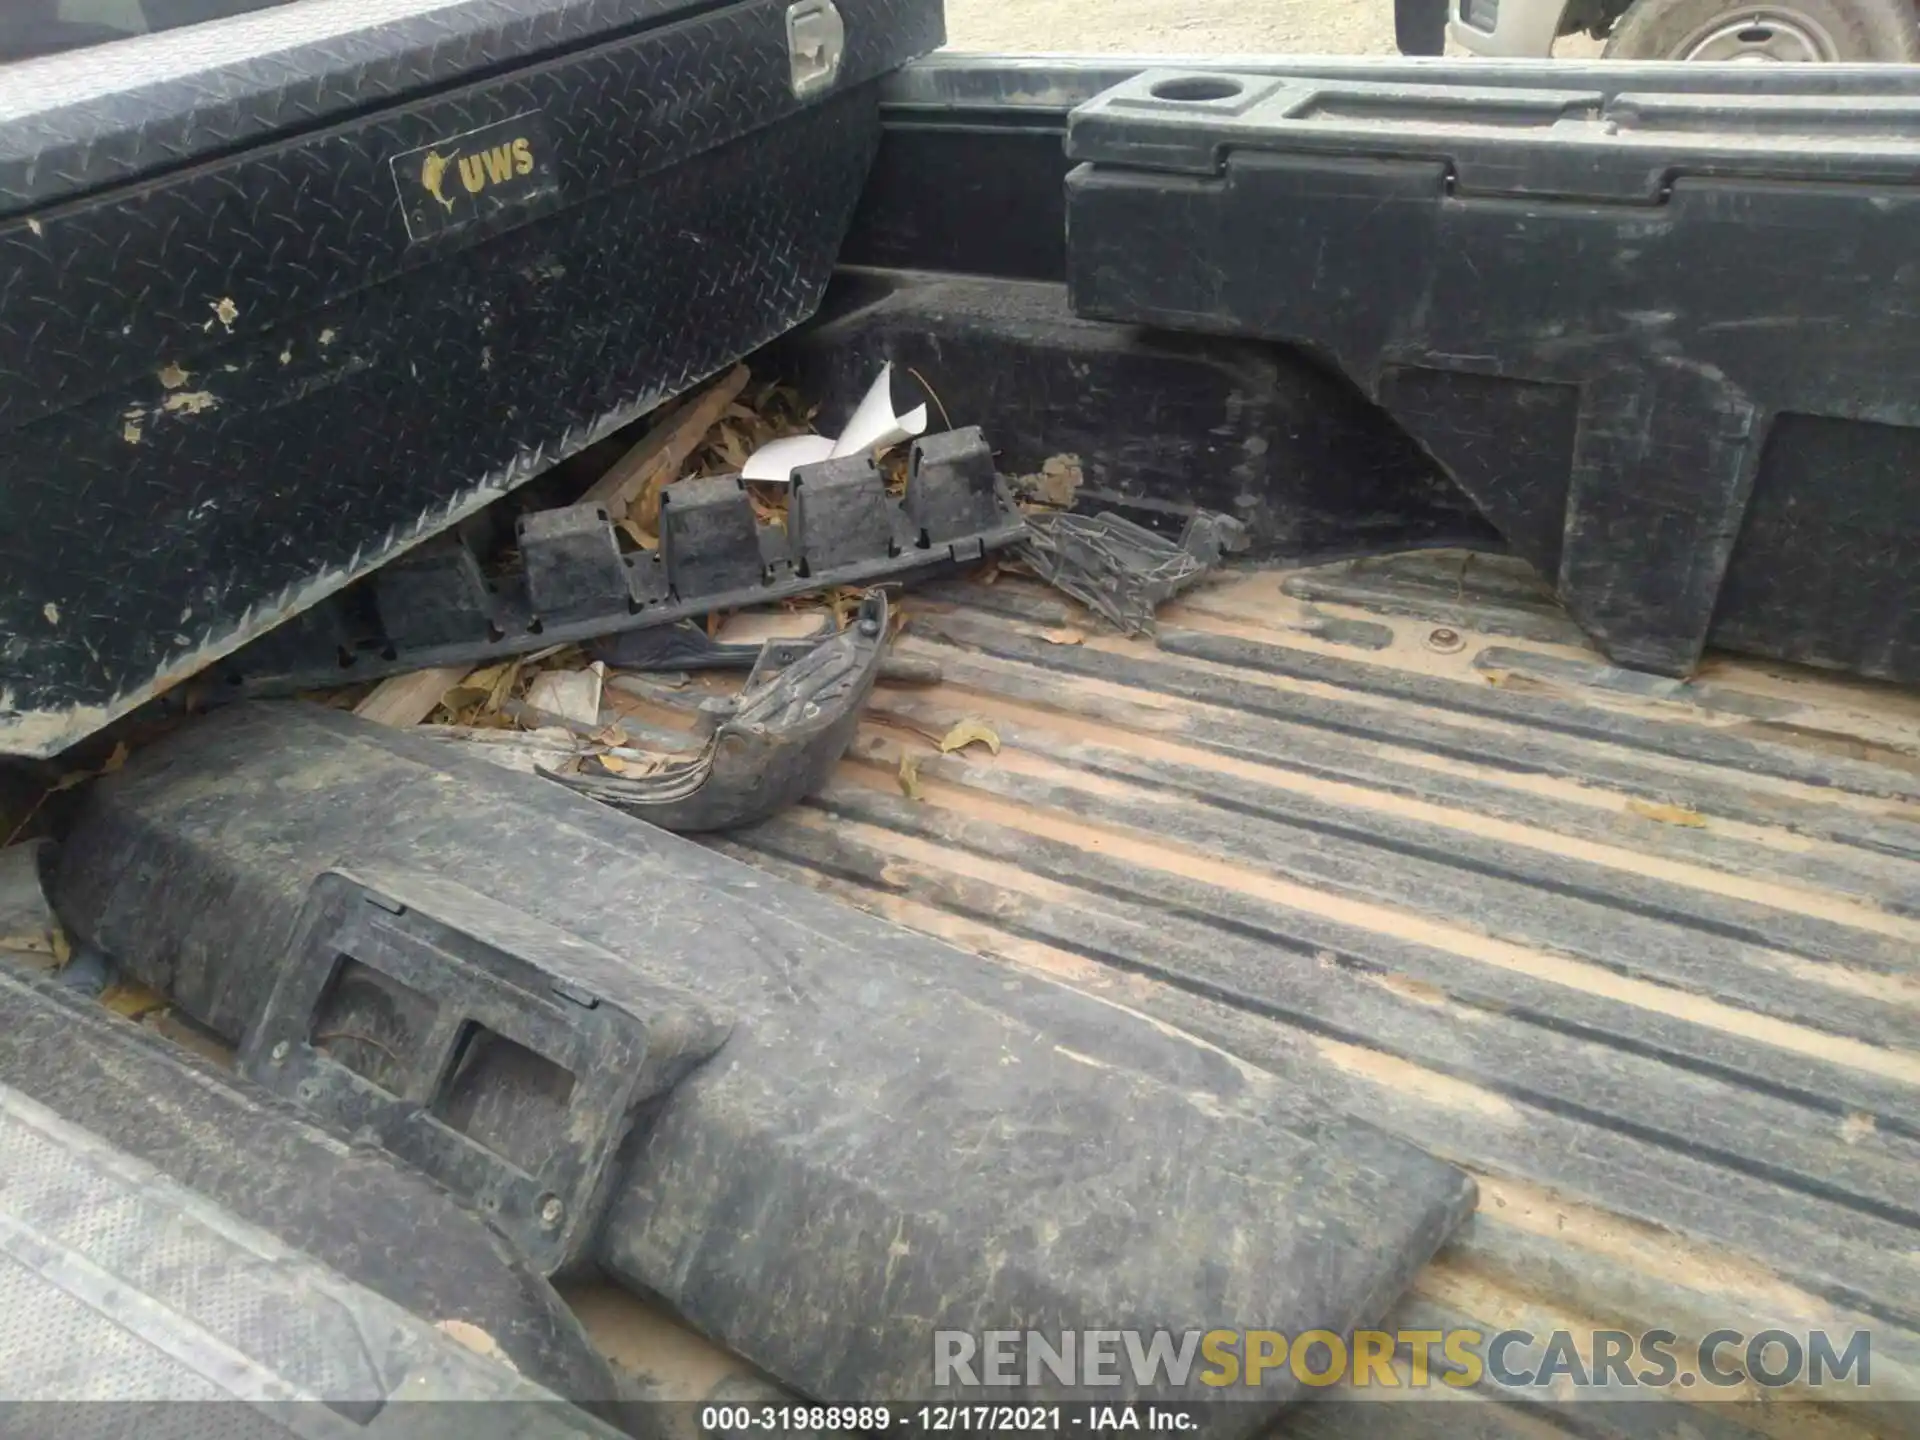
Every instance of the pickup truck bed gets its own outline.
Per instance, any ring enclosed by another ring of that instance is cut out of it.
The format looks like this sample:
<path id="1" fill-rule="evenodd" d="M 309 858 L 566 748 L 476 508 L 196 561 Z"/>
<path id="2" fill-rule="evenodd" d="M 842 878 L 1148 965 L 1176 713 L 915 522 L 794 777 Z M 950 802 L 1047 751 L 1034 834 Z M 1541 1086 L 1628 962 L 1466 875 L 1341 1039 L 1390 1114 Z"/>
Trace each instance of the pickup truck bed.
<path id="1" fill-rule="evenodd" d="M 1163 610 L 1156 640 L 1116 640 L 1051 593 L 1006 571 L 909 593 L 899 653 L 941 663 L 936 689 L 879 688 L 838 777 L 814 799 L 714 848 L 1020 970 L 985 982 L 1064 1004 L 1037 973 L 1202 1040 L 1210 1085 L 1176 1092 L 1211 1121 L 1227 1091 L 1257 1093 L 1282 1122 L 1353 1113 L 1471 1171 L 1480 1208 L 1386 1320 L 1401 1329 L 1674 1330 L 1684 1346 L 1717 1330 L 1872 1331 L 1874 1395 L 1920 1399 L 1920 985 L 1920 693 L 1716 658 L 1689 684 L 1610 668 L 1520 562 L 1436 545 L 1501 548 L 1494 526 L 1350 381 L 1258 335 L 1160 333 L 1074 314 L 1065 280 L 1062 137 L 1070 108 L 1121 77 L 1124 67 L 943 58 L 894 79 L 881 94 L 879 151 L 819 321 L 752 362 L 842 416 L 885 358 L 961 423 L 983 425 L 1009 482 L 1066 478 L 1079 510 L 1118 509 L 1166 529 L 1198 508 L 1243 516 L 1256 560 Z M 151 906 L 121 906 L 116 957 L 179 999 L 168 929 L 227 927 L 235 898 L 214 866 L 253 872 L 247 898 L 265 912 L 305 892 L 258 878 L 292 853 L 277 840 L 195 844 L 221 828 L 265 835 L 273 817 L 241 805 L 222 815 L 163 774 L 123 788 L 179 786 L 176 813 L 124 832 L 187 856 L 205 891 L 106 858 L 94 870 L 154 890 Z M 1641 1406 L 1558 1408 L 1553 1388 L 1519 1392 L 1487 1383 L 1454 1398 L 1452 1434 L 1847 1436 L 1912 1431 L 1912 1412 Z M 1290 1435 L 1431 1435 L 1434 1406 L 1305 1406 L 1284 1421 Z M 939 1012 L 894 1074 L 979 1072 L 988 1062 Z M 581 886 L 607 935 L 646 922 L 644 888 L 595 869 Z M 311 809 L 331 825 L 379 802 L 363 770 L 341 764 Z M 1035 1050 L 1118 1114 L 1121 1079 L 1083 1080 L 1086 1043 Z M 736 938 L 752 928 L 751 880 L 702 893 Z M 823 1343 L 908 1316 L 821 1305 Z M 599 815 L 598 844 L 637 871 L 648 845 Z M 195 962 L 267 965 L 231 943 L 187 952 Z M 835 1161 L 855 1192 L 880 1148 Z M 924 946 L 861 928 L 888 961 Z M 982 738 L 946 754 L 938 742 L 970 716 Z M 938 1122 L 905 1114 L 908 1143 L 937 1144 Z M 1183 1215 L 1183 1243 L 1204 1251 L 1220 1234 Z M 1817 94 L 1812 70 L 1755 86 Z M 1277 558 L 1382 555 L 1285 571 Z M 400 740 L 415 772 L 433 768 L 425 739 Z M 703 940 L 691 927 L 669 937 L 690 967 Z M 1180 1173 L 1143 1131 L 1144 1168 Z M 1488 72 L 1490 87 L 1542 76 L 1530 67 Z M 256 769 L 301 763 L 255 743 Z M 873 975 L 848 963 L 837 971 L 853 996 Z M 1822 531 L 1800 553 L 1848 555 Z M 754 1321 L 758 1289 L 723 1296 Z M 781 930 L 824 937 L 849 916 Z M 496 855 L 495 881 L 533 882 Z"/>
<path id="2" fill-rule="evenodd" d="M 1279 1075 L 1304 1104 L 1359 1114 L 1470 1170 L 1479 1182 L 1479 1213 L 1423 1274 L 1393 1320 L 1402 1327 L 1675 1329 L 1685 1344 L 1716 1328 L 1873 1329 L 1875 1387 L 1903 1385 L 1920 1331 L 1914 949 L 1920 930 L 1920 700 L 1898 690 L 1722 661 L 1691 686 L 1625 674 L 1597 659 L 1526 568 L 1494 557 L 1432 552 L 1225 578 L 1164 612 L 1158 643 L 1106 637 L 1045 589 L 1006 576 L 912 597 L 900 652 L 939 660 L 947 678 L 937 690 L 879 690 L 850 757 L 824 795 L 718 848 L 954 943 L 1050 975 L 1187 1030 Z M 1292 1433 L 1426 1434 L 1427 1406 L 1302 1411 Z M 1669 1433 L 1647 1407 L 1584 1406 L 1582 1433 Z M 968 715 L 989 720 L 1003 747 L 940 755 L 931 741 Z M 1491 1406 L 1482 1434 L 1538 1433 L 1538 1418 Z M 918 800 L 904 794 L 898 768 L 916 755 Z M 1871 1432 L 1857 1407 L 1832 1433 Z M 1744 1406 L 1726 1433 L 1764 1421 Z"/>

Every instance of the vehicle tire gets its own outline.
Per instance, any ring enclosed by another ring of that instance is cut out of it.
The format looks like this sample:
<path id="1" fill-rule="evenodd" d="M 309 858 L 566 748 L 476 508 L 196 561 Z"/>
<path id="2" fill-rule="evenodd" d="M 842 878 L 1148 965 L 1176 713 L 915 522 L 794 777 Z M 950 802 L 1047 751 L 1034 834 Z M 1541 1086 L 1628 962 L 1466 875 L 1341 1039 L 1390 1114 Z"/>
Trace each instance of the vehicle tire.
<path id="1" fill-rule="evenodd" d="M 1613 59 L 1655 60 L 1912 62 L 1920 58 L 1920 29 L 1911 0 L 1727 0 L 1635 0 L 1614 26 L 1603 56 Z"/>

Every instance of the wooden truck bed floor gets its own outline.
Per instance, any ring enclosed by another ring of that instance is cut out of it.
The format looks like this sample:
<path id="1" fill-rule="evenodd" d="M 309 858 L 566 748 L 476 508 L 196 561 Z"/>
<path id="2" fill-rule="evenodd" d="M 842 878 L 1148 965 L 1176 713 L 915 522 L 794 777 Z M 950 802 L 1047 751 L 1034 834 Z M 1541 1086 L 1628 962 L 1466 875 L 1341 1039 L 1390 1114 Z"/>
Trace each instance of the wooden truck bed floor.
<path id="1" fill-rule="evenodd" d="M 1876 1393 L 1905 1386 L 1920 1330 L 1920 978 L 1920 696 L 1742 661 L 1716 662 L 1691 687 L 1608 669 L 1527 571 L 1501 560 L 1435 552 L 1300 570 L 1232 574 L 1162 612 L 1159 640 L 1114 638 L 1050 591 L 1008 575 L 910 595 L 898 653 L 940 661 L 945 682 L 930 690 L 882 688 L 835 783 L 814 801 L 718 847 L 883 915 L 1181 1027 L 1289 1080 L 1304 1112 L 1349 1111 L 1417 1141 L 1478 1177 L 1479 1211 L 1390 1319 L 1401 1327 L 1674 1329 L 1686 1344 L 1716 1329 L 1871 1330 Z M 1676 1433 L 1646 1405 L 1567 1417 L 1506 1404 L 1479 1407 L 1481 1433 Z M 1425 1405 L 1300 1411 L 1291 1431 L 1422 1435 L 1437 1415 Z M 1697 1434 L 1805 1429 L 1809 1416 L 1691 1406 Z M 1822 1434 L 1880 1433 L 1886 1421 L 1855 1404 L 1821 1412 Z M 1000 741 L 942 754 L 937 742 L 972 716 Z"/>

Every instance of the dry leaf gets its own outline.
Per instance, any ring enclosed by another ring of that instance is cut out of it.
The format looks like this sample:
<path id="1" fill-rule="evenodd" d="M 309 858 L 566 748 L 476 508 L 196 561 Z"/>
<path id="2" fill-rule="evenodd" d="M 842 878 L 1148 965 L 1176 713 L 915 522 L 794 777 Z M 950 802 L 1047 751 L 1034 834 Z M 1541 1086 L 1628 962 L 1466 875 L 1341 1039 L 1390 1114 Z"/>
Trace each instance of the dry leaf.
<path id="1" fill-rule="evenodd" d="M 46 931 L 0 936 L 0 951 L 15 954 L 45 955 L 53 961 L 54 969 L 63 966 L 71 959 L 71 949 L 62 929 L 56 924 Z"/>
<path id="2" fill-rule="evenodd" d="M 898 771 L 898 782 L 902 793 L 910 800 L 919 801 L 924 798 L 918 775 L 919 757 L 916 753 L 902 753 Z"/>
<path id="3" fill-rule="evenodd" d="M 750 482 L 747 487 L 748 496 L 756 518 L 760 523 L 785 529 L 788 518 L 786 486 L 775 487 Z"/>
<path id="4" fill-rule="evenodd" d="M 979 717 L 966 717 L 956 723 L 939 742 L 939 748 L 942 753 L 952 753 L 964 749 L 967 745 L 977 742 L 986 745 L 991 753 L 997 756 L 1001 749 L 1000 737 L 989 722 Z"/>
<path id="5" fill-rule="evenodd" d="M 129 747 L 122 741 L 115 744 L 112 751 L 97 769 L 70 772 L 61 776 L 51 788 L 54 792 L 64 791 L 97 777 L 115 772 L 125 764 L 130 755 Z"/>
<path id="6" fill-rule="evenodd" d="M 600 754 L 592 757 L 612 775 L 627 777 L 645 777 L 656 773 L 668 763 L 662 758 Z"/>
<path id="7" fill-rule="evenodd" d="M 516 658 L 505 666 L 496 680 L 484 707 L 487 713 L 497 713 L 507 699 L 511 697 L 521 674 L 522 662 Z"/>
<path id="8" fill-rule="evenodd" d="M 728 468 L 736 471 L 744 468 L 751 453 L 747 444 L 738 431 L 730 425 L 719 430 L 716 444 Z"/>
<path id="9" fill-rule="evenodd" d="M 483 705 L 491 694 L 493 681 L 489 679 L 479 684 L 463 683 L 450 690 L 442 697 L 436 714 L 443 712 L 447 716 L 454 716 L 468 709 Z"/>
<path id="10" fill-rule="evenodd" d="M 116 981 L 108 986 L 99 996 L 99 1003 L 109 1010 L 126 1018 L 135 1020 L 169 1005 L 166 997 L 135 981 Z"/>
<path id="11" fill-rule="evenodd" d="M 473 1352 L 489 1360 L 499 1362 L 519 1375 L 519 1368 L 495 1338 L 485 1330 L 468 1322 L 456 1319 L 446 1319 L 435 1322 L 435 1328 Z"/>
<path id="12" fill-rule="evenodd" d="M 1041 631 L 1042 638 L 1051 644 L 1069 646 L 1075 646 L 1083 644 L 1086 638 L 1085 632 L 1070 626 Z"/>
<path id="13" fill-rule="evenodd" d="M 909 459 L 909 451 L 897 450 L 879 459 L 879 464 L 887 492 L 896 497 L 902 496 L 907 486 Z"/>
<path id="14" fill-rule="evenodd" d="M 1707 828 L 1708 823 L 1705 817 L 1693 810 L 1674 805 L 1631 799 L 1626 802 L 1626 810 L 1630 813 L 1658 822 L 1692 828 Z"/>
<path id="15" fill-rule="evenodd" d="M 618 526 L 638 548 L 647 551 L 656 551 L 659 547 L 659 540 L 656 534 L 644 527 L 638 520 L 628 517 L 618 522 Z"/>
<path id="16" fill-rule="evenodd" d="M 1015 491 L 1048 508 L 1069 509 L 1074 503 L 1076 492 L 1085 481 L 1079 455 L 1059 454 L 1047 459 L 1039 472 L 1018 477 L 1014 483 Z"/>
<path id="17" fill-rule="evenodd" d="M 303 702 L 338 709 L 350 709 L 368 692 L 369 686 L 358 684 L 324 690 L 295 691 L 295 698 Z"/>

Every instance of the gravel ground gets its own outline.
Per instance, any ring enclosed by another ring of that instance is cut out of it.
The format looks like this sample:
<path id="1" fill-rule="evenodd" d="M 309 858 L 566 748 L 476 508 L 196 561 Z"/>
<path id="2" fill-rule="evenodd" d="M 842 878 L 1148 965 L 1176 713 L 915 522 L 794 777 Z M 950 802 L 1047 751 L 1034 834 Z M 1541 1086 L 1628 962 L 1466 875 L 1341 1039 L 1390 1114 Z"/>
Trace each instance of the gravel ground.
<path id="1" fill-rule="evenodd" d="M 1052 51 L 1181 54 L 1319 53 L 1324 54 L 1394 54 L 1392 0 L 1200 0 L 946 0 L 949 46 L 954 49 L 1027 53 Z"/>
<path id="2" fill-rule="evenodd" d="M 1392 0 L 1215 0 L 945 0 L 950 49 L 1026 53 L 1048 52 L 1201 55 L 1276 53 L 1394 55 Z M 1576 35 L 1562 38 L 1554 48 L 1561 57 L 1597 57 L 1602 42 Z"/>

